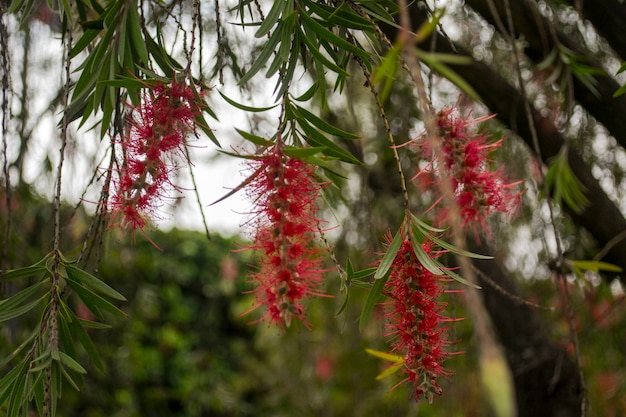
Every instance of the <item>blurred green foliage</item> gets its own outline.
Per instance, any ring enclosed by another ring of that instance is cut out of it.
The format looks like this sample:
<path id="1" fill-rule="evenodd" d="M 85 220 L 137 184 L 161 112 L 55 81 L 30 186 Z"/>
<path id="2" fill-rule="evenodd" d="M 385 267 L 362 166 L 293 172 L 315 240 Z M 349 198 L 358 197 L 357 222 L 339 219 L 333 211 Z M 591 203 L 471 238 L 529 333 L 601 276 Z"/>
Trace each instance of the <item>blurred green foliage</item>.
<path id="1" fill-rule="evenodd" d="M 89 329 L 105 366 L 105 373 L 99 373 L 83 353 L 81 362 L 87 370 L 80 393 L 67 386 L 59 403 L 58 415 L 94 417 L 167 416 L 421 416 L 488 416 L 487 406 L 482 397 L 477 369 L 477 354 L 470 321 L 454 323 L 450 339 L 460 341 L 449 350 L 462 350 L 465 354 L 452 356 L 445 364 L 456 375 L 441 381 L 445 393 L 431 404 L 412 402 L 410 389 L 401 386 L 389 391 L 399 380 L 394 376 L 378 382 L 375 378 L 388 364 L 366 353 L 365 348 L 388 350 L 381 324 L 372 319 L 360 333 L 357 322 L 368 291 L 351 287 L 348 308 L 335 317 L 343 301 L 338 273 L 329 273 L 325 291 L 335 298 L 318 298 L 308 305 L 312 331 L 301 326 L 282 332 L 263 323 L 251 324 L 262 312 L 240 315 L 254 304 L 246 276 L 254 261 L 249 252 L 232 252 L 243 243 L 241 238 L 226 238 L 215 235 L 209 240 L 199 232 L 175 230 L 167 232 L 150 232 L 150 237 L 162 248 L 161 252 L 140 235 L 132 245 L 131 239 L 109 236 L 103 245 L 103 255 L 96 275 L 125 296 L 129 301 L 117 304 L 129 317 L 108 319 L 111 329 Z M 589 282 L 587 289 L 573 292 L 591 404 L 591 416 L 621 416 L 626 412 L 626 344 L 625 296 L 613 293 L 607 284 Z M 29 194 L 16 192 L 13 201 L 23 209 L 15 212 L 10 263 L 22 266 L 39 258 L 48 244 L 50 204 Z M 550 281 L 521 281 L 538 304 L 559 306 L 559 299 Z M 80 212 L 64 212 L 66 241 L 80 247 L 77 239 L 88 226 L 89 218 Z M 3 358 L 21 338 L 25 321 L 14 321 L 2 328 L 0 350 Z M 568 335 L 566 319 L 555 320 L 555 312 L 541 313 L 555 340 L 567 347 Z M 465 317 L 459 300 L 451 297 L 447 315 Z M 75 304 L 74 310 L 88 318 L 88 311 Z M 19 320 L 38 319 L 20 316 Z"/>

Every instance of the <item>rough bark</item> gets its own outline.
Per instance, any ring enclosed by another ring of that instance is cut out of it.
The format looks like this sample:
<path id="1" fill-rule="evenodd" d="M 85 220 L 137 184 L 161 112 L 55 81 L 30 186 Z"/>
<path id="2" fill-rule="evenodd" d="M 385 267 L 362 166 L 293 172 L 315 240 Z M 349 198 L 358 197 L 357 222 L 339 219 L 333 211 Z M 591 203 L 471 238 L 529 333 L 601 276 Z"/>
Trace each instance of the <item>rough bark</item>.
<path id="1" fill-rule="evenodd" d="M 510 5 L 510 11 L 514 19 L 514 29 L 516 35 L 522 35 L 526 45 L 524 52 L 529 58 L 536 62 L 542 61 L 554 49 L 558 50 L 563 47 L 572 52 L 586 66 L 602 70 L 602 66 L 583 45 L 577 38 L 582 38 L 581 33 L 576 37 L 566 34 L 540 14 L 535 3 L 525 0 L 514 1 L 494 0 L 466 0 L 466 4 L 478 13 L 498 30 L 509 32 L 506 15 L 506 5 Z M 626 147 L 626 120 L 623 116 L 626 112 L 626 94 L 616 98 L 612 95 L 621 87 L 609 73 L 593 75 L 593 83 L 597 91 L 592 91 L 575 75 L 571 76 L 574 97 L 583 107 L 611 133 L 622 147 Z M 606 21 L 598 22 L 599 26 L 609 26 Z M 490 2 L 496 7 L 494 11 L 489 6 Z M 626 23 L 622 22 L 618 27 L 624 27 Z M 625 39 L 622 31 L 621 40 Z"/>
<path id="2" fill-rule="evenodd" d="M 484 303 L 490 315 L 503 347 L 514 378 L 519 417 L 534 417 L 538 416 L 555 417 L 581 416 L 581 385 L 576 366 L 561 346 L 555 345 L 550 339 L 547 331 L 538 317 L 538 308 L 522 303 L 512 279 L 502 270 L 497 261 L 493 260 L 481 261 L 475 259 L 474 264 L 480 272 L 478 276 Z M 485 253 L 485 246 L 477 248 L 471 247 L 476 252 Z M 483 278 L 496 283 L 498 288 Z"/>

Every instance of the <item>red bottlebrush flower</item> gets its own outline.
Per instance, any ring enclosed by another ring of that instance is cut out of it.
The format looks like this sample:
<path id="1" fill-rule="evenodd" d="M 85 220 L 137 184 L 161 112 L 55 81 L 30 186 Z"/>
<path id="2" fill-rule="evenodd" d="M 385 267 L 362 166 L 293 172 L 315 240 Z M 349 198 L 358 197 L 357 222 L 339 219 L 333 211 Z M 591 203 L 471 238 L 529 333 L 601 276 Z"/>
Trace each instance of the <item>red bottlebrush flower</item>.
<path id="1" fill-rule="evenodd" d="M 494 213 L 499 212 L 510 214 L 515 213 L 521 202 L 520 181 L 511 183 L 507 181 L 502 169 L 490 170 L 490 165 L 493 161 L 489 159 L 489 154 L 502 145 L 502 139 L 491 143 L 487 136 L 476 133 L 470 128 L 494 116 L 487 116 L 471 120 L 458 117 L 453 107 L 439 111 L 436 119 L 439 130 L 438 134 L 442 141 L 441 149 L 445 172 L 438 172 L 440 178 L 450 178 L 462 219 L 462 227 L 471 228 L 478 237 L 478 226 L 489 236 L 491 232 L 486 220 Z M 441 186 L 435 179 L 436 163 L 432 162 L 415 176 L 422 178 L 421 184 L 433 189 Z M 420 144 L 426 157 L 434 158 L 427 140 Z M 438 217 L 443 224 L 447 221 L 448 210 L 444 208 L 439 211 Z"/>
<path id="2" fill-rule="evenodd" d="M 111 201 L 110 211 L 118 219 L 116 225 L 124 229 L 133 231 L 141 229 L 153 219 L 163 199 L 171 187 L 175 188 L 170 180 L 172 172 L 178 168 L 171 161 L 177 154 L 179 158 L 187 159 L 184 149 L 186 139 L 195 129 L 195 119 L 201 112 L 201 107 L 191 86 L 175 81 L 167 85 L 159 83 L 145 90 L 142 99 L 142 104 L 134 109 L 136 113 L 129 123 L 129 132 L 120 142 L 122 153 L 121 168 L 118 173 L 118 179 L 115 183 L 115 191 Z"/>
<path id="3" fill-rule="evenodd" d="M 247 186 L 249 196 L 255 202 L 253 244 L 250 249 L 256 249 L 260 255 L 259 270 L 251 276 L 257 284 L 256 293 L 257 305 L 253 308 L 263 305 L 268 309 L 262 319 L 269 318 L 270 322 L 275 323 L 280 327 L 288 327 L 295 318 L 305 323 L 305 309 L 301 300 L 310 295 L 322 296 L 318 288 L 322 281 L 320 250 L 315 247 L 314 242 L 318 229 L 319 220 L 316 216 L 317 208 L 316 202 L 320 191 L 320 186 L 314 179 L 314 166 L 297 159 L 286 156 L 277 145 L 257 159 L 249 161 L 256 175 Z"/>
<path id="4" fill-rule="evenodd" d="M 448 344 L 446 337 L 446 329 L 441 323 L 451 320 L 441 314 L 447 304 L 438 300 L 443 292 L 444 279 L 440 276 L 435 275 L 422 266 L 414 252 L 410 239 L 405 239 L 402 244 L 391 267 L 389 278 L 383 290 L 392 300 L 386 303 L 386 324 L 387 336 L 393 336 L 391 353 L 402 356 L 404 360 L 403 372 L 408 376 L 402 381 L 412 383 L 415 390 L 414 394 L 417 401 L 424 396 L 431 402 L 435 394 L 440 395 L 442 391 L 437 382 L 438 377 L 452 374 L 443 368 L 443 363 L 450 354 L 443 347 Z M 435 256 L 430 243 L 427 241 L 421 245 L 429 256 Z M 389 234 L 387 245 L 393 240 Z"/>

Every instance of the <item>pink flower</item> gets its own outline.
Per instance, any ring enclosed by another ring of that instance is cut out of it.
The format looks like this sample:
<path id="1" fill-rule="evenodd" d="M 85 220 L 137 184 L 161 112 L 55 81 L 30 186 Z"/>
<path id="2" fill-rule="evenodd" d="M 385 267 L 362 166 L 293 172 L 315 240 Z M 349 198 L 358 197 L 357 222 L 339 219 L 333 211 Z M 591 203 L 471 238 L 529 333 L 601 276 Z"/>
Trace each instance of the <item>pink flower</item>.
<path id="1" fill-rule="evenodd" d="M 465 229 L 472 228 L 477 237 L 479 226 L 489 237 L 490 231 L 487 221 L 495 212 L 514 214 L 521 203 L 520 182 L 507 182 L 502 168 L 495 170 L 490 169 L 493 162 L 488 155 L 502 145 L 502 139 L 495 142 L 488 142 L 488 136 L 473 132 L 472 127 L 492 117 L 490 116 L 469 120 L 457 116 L 454 108 L 446 108 L 437 114 L 438 134 L 442 141 L 441 149 L 445 170 L 438 169 L 437 164 L 432 162 L 418 173 L 415 178 L 421 178 L 421 185 L 436 192 L 439 197 L 438 203 L 441 199 L 441 178 L 450 179 L 462 219 L 461 223 Z M 435 159 L 427 139 L 419 144 L 423 149 L 424 156 Z M 439 223 L 447 223 L 449 210 L 443 207 L 438 212 Z"/>
<path id="2" fill-rule="evenodd" d="M 320 192 L 320 186 L 314 178 L 314 166 L 284 154 L 278 144 L 258 158 L 250 161 L 251 168 L 256 174 L 253 179 L 247 186 L 249 196 L 255 203 L 254 218 L 252 223 L 254 229 L 251 249 L 255 249 L 260 255 L 259 270 L 251 276 L 257 285 L 256 292 L 257 306 L 264 305 L 267 311 L 262 319 L 269 318 L 270 322 L 275 323 L 280 327 L 289 327 L 293 319 L 297 319 L 305 323 L 305 309 L 301 301 L 306 297 L 312 295 L 323 296 L 318 289 L 322 281 L 320 250 L 315 247 L 315 242 L 319 221 L 316 216 L 317 208 L 316 201 Z"/>
<path id="3" fill-rule="evenodd" d="M 442 391 L 437 382 L 438 377 L 450 375 L 450 372 L 443 368 L 443 363 L 450 354 L 443 349 L 446 344 L 446 329 L 441 323 L 451 320 L 441 314 L 447 304 L 438 300 L 444 291 L 443 278 L 435 275 L 422 266 L 415 254 L 410 240 L 405 238 L 391 267 L 390 276 L 383 290 L 392 299 L 386 304 L 386 325 L 387 335 L 393 337 L 391 353 L 402 356 L 404 360 L 403 372 L 408 376 L 400 383 L 407 382 L 413 383 L 415 399 L 419 400 L 423 395 L 431 402 L 434 395 L 440 395 Z M 427 241 L 421 245 L 429 256 L 436 257 L 430 243 Z M 390 235 L 386 237 L 388 245 L 392 239 Z"/>
<path id="4" fill-rule="evenodd" d="M 159 83 L 145 90 L 142 99 L 142 104 L 134 109 L 136 113 L 129 123 L 129 134 L 120 140 L 122 158 L 113 196 L 110 205 L 110 210 L 117 219 L 116 225 L 123 229 L 133 231 L 144 228 L 157 214 L 158 209 L 171 188 L 176 188 L 171 181 L 171 175 L 178 167 L 172 162 L 175 157 L 187 159 L 184 149 L 186 138 L 195 130 L 195 117 L 201 113 L 201 106 L 190 86 L 175 81 L 167 85 Z"/>

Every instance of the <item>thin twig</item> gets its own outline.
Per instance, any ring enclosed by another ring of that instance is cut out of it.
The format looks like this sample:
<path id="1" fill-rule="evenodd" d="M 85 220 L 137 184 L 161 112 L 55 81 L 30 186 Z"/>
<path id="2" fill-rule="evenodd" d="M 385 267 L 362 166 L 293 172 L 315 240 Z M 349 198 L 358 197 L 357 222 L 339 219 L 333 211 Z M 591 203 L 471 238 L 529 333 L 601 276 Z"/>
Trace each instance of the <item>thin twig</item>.
<path id="1" fill-rule="evenodd" d="M 48 342 L 53 350 L 58 350 L 59 339 L 57 318 L 61 302 L 60 297 L 60 278 L 62 258 L 60 250 L 61 240 L 61 208 L 62 174 L 65 156 L 65 151 L 68 140 L 68 126 L 69 122 L 67 108 L 69 101 L 71 66 L 71 57 L 70 52 L 72 48 L 72 36 L 71 29 L 69 25 L 66 33 L 67 39 L 65 60 L 65 88 L 63 98 L 63 114 L 61 126 L 61 144 L 59 152 L 59 161 L 57 169 L 56 187 L 53 206 L 54 216 L 54 225 L 53 258 L 52 267 L 49 312 L 47 324 L 48 338 Z M 51 369 L 52 365 L 49 365 L 45 371 L 43 413 L 43 417 L 49 417 L 54 411 L 52 408 L 53 401 L 52 396 L 59 393 L 52 393 Z"/>
<path id="2" fill-rule="evenodd" d="M 188 162 L 188 165 L 193 187 L 193 189 L 201 216 L 207 239 L 210 240 L 211 238 L 204 210 L 199 193 L 198 188 L 193 169 L 193 165 L 191 162 L 191 156 L 189 150 L 187 146 L 185 146 L 186 157 Z"/>
<path id="3" fill-rule="evenodd" d="M 517 304 L 524 305 L 538 309 L 549 311 L 553 311 L 555 309 L 553 307 L 549 307 L 543 306 L 538 304 L 524 299 L 510 292 L 501 286 L 481 270 L 474 265 L 471 266 L 474 270 L 481 278 L 484 281 L 498 292 L 503 295 L 509 298 Z"/>
<path id="4" fill-rule="evenodd" d="M 9 111 L 8 101 L 9 85 L 9 75 L 10 71 L 8 51 L 8 34 L 7 29 L 4 23 L 5 8 L 4 3 L 0 5 L 0 62 L 2 73 L 2 103 L 1 107 L 2 117 L 1 125 L 4 186 L 6 210 L 6 218 L 3 242 L 3 248 L 0 260 L 0 296 L 4 296 L 4 279 L 5 270 L 9 268 L 8 261 L 8 251 L 10 239 L 12 211 L 12 195 L 10 175 L 8 164 L 8 142 L 7 144 Z M 25 55 L 28 52 L 24 51 Z"/>
<path id="5" fill-rule="evenodd" d="M 187 61 L 186 73 L 187 77 L 189 77 L 192 83 L 191 76 L 191 68 L 193 56 L 195 50 L 196 34 L 197 25 L 199 17 L 200 9 L 200 4 L 199 0 L 194 0 L 193 5 L 192 27 L 191 34 L 191 40 L 189 49 L 187 55 Z"/>
<path id="6" fill-rule="evenodd" d="M 219 0 L 214 0 L 215 10 L 216 31 L 217 39 L 217 62 L 216 64 L 218 69 L 219 79 L 220 84 L 224 86 L 224 77 L 223 73 L 224 61 L 223 41 L 222 32 L 221 20 L 219 4 Z"/>
<path id="7" fill-rule="evenodd" d="M 397 171 L 400 178 L 400 182 L 403 196 L 403 200 L 405 211 L 408 211 L 410 207 L 409 198 L 407 187 L 407 183 L 402 164 L 397 148 L 397 146 L 390 127 L 389 121 L 373 82 L 371 75 L 363 62 L 360 58 L 356 57 L 355 58 L 361 67 L 364 75 L 366 77 L 367 83 L 373 96 L 379 113 L 383 121 L 384 127 L 387 135 L 387 139 L 390 145 L 396 165 Z"/>
<path id="8" fill-rule="evenodd" d="M 612 248 L 626 238 L 626 231 L 622 231 L 622 232 L 612 238 L 593 259 L 594 261 L 598 261 L 602 259 Z"/>

